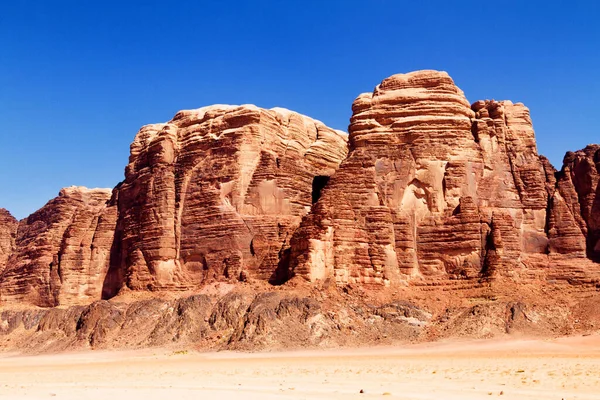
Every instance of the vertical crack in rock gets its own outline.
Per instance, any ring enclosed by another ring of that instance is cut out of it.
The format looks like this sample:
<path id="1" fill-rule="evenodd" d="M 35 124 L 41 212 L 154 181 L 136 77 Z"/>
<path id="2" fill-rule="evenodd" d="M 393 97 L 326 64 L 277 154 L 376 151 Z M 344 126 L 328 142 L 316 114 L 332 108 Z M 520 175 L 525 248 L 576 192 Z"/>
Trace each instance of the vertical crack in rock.
<path id="1" fill-rule="evenodd" d="M 312 204 L 316 203 L 320 197 L 321 196 L 321 192 L 323 189 L 327 184 L 329 180 L 329 176 L 316 176 L 313 178 L 312 187 Z"/>

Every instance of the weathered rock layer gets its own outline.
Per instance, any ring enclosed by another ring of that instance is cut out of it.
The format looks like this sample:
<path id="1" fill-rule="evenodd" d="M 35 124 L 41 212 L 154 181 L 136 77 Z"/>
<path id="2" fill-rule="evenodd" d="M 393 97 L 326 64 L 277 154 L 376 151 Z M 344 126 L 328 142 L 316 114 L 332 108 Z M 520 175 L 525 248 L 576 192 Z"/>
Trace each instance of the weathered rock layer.
<path id="1" fill-rule="evenodd" d="M 0 275 L 6 266 L 6 263 L 10 255 L 15 249 L 15 240 L 18 222 L 7 210 L 0 208 Z"/>
<path id="2" fill-rule="evenodd" d="M 313 287 L 309 293 L 287 290 L 264 292 L 250 292 L 239 288 L 217 297 L 200 294 L 173 299 L 156 298 L 126 303 L 113 300 L 109 301 L 101 300 L 88 305 L 46 309 L 8 310 L 0 312 L 0 349 L 17 349 L 27 352 L 78 350 L 84 349 L 133 348 L 156 346 L 167 346 L 179 351 L 183 349 L 221 350 L 300 349 L 308 346 L 321 347 L 380 345 L 432 340 L 445 337 L 487 338 L 513 334 L 527 334 L 541 337 L 590 332 L 600 321 L 600 314 L 583 301 L 573 307 L 549 302 L 538 304 L 520 301 L 490 301 L 445 308 L 433 313 L 406 300 L 389 300 L 376 305 L 358 293 L 336 294 L 324 287 Z M 584 315 L 585 323 L 578 323 Z M 597 302 L 597 296 L 591 299 Z"/>

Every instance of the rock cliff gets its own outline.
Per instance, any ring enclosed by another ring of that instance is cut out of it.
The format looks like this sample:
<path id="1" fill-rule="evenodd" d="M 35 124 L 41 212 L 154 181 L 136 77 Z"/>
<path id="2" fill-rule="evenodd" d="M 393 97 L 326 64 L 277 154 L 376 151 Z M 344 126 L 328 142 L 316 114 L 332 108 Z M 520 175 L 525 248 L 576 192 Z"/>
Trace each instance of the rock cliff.
<path id="1" fill-rule="evenodd" d="M 568 152 L 565 157 L 562 170 L 557 175 L 557 190 L 552 201 L 556 206 L 556 216 L 554 225 L 556 229 L 553 233 L 557 240 L 566 242 L 568 247 L 574 248 L 573 252 L 584 253 L 592 260 L 600 263 L 600 187 L 598 183 L 600 179 L 600 145 L 591 145 L 582 150 L 574 152 Z"/>
<path id="2" fill-rule="evenodd" d="M 327 127 L 320 122 L 291 111 L 279 108 L 268 110 L 252 106 L 236 106 L 216 105 L 195 110 L 181 111 L 168 123 L 144 126 L 131 144 L 131 154 L 124 181 L 118 188 L 119 221 L 116 230 L 118 258 L 114 260 L 104 288 L 105 297 L 110 297 L 124 286 L 136 290 L 180 290 L 197 288 L 207 282 L 220 279 L 243 280 L 253 278 L 269 280 L 288 251 L 290 237 L 304 216 L 310 211 L 315 182 L 333 174 L 347 153 L 347 135 Z"/>
<path id="3" fill-rule="evenodd" d="M 116 207 L 107 205 L 112 195 L 110 189 L 89 189 L 78 187 L 70 187 L 62 190 L 58 196 L 32 215 L 19 222 L 15 240 L 15 246 L 0 277 L 0 299 L 1 303 L 24 304 L 32 304 L 45 307 L 50 307 L 62 304 L 88 303 L 99 298 L 103 281 L 108 269 L 116 219 Z"/>
<path id="4" fill-rule="evenodd" d="M 347 134 L 329 128 L 318 121 L 281 108 L 267 110 L 252 106 L 215 105 L 196 110 L 180 111 L 169 123 L 149 125 L 142 128 L 131 145 L 131 154 L 124 181 L 113 190 L 63 189 L 58 197 L 20 223 L 17 232 L 16 221 L 3 212 L 1 222 L 0 265 L 7 265 L 0 277 L 0 301 L 5 304 L 31 304 L 42 306 L 78 304 L 115 296 L 121 289 L 144 290 L 191 290 L 216 280 L 274 279 L 279 261 L 287 257 L 290 237 L 310 207 L 322 184 L 336 169 L 347 153 Z"/>
<path id="5" fill-rule="evenodd" d="M 529 111 L 523 104 L 506 101 L 479 101 L 469 105 L 463 93 L 445 72 L 419 71 L 412 73 L 395 75 L 382 81 L 373 92 L 360 95 L 355 101 L 349 130 L 350 152 L 293 238 L 288 277 L 300 276 L 310 281 L 332 277 L 339 284 L 357 283 L 371 285 L 429 285 L 445 281 L 493 279 L 499 277 L 525 280 L 535 278 L 573 279 L 590 280 L 589 274 L 597 276 L 597 267 L 585 258 L 585 233 L 598 228 L 592 212 L 598 175 L 592 149 L 567 156 L 565 166 L 557 184 L 554 169 L 544 157 L 538 155 Z M 564 260 L 565 255 L 581 259 L 569 265 L 562 263 L 559 273 L 547 270 L 555 264 Z M 594 233 L 588 236 L 588 253 L 594 255 Z M 581 265 L 588 265 L 590 274 L 581 270 Z"/>
<path id="6" fill-rule="evenodd" d="M 18 223 L 18 221 L 6 210 L 0 207 L 0 275 L 5 267 L 9 256 L 14 251 L 15 245 L 15 239 Z"/>
<path id="7" fill-rule="evenodd" d="M 375 306 L 407 299 L 435 316 L 431 326 L 446 326 L 465 302 L 502 297 L 504 302 L 493 313 L 498 328 L 516 298 L 534 290 L 537 296 L 559 296 L 567 302 L 600 288 L 600 145 L 567 154 L 560 172 L 538 153 L 529 111 L 522 103 L 488 100 L 471 103 L 445 72 L 420 71 L 386 78 L 372 93 L 362 94 L 354 101 L 348 136 L 310 118 L 285 109 L 219 105 L 178 112 L 168 123 L 143 126 L 133 141 L 124 180 L 113 189 L 65 188 L 41 209 L 19 222 L 0 208 L 0 306 L 74 306 L 60 313 L 60 324 L 51 313 L 35 312 L 37 330 L 69 329 L 71 339 L 102 343 L 94 328 L 115 335 L 129 324 L 142 324 L 138 311 L 158 319 L 153 328 L 167 332 L 147 334 L 140 343 L 155 343 L 152 334 L 172 340 L 186 316 L 172 317 L 173 310 L 210 306 L 219 312 L 221 298 L 180 300 L 174 298 L 219 289 L 219 285 L 240 287 L 260 299 L 252 324 L 262 325 L 260 314 L 265 307 L 287 315 L 268 295 L 275 291 L 313 290 L 324 286 L 335 292 L 331 298 L 349 300 L 370 295 Z M 236 321 L 194 327 L 190 337 L 237 326 Z M 353 320 L 361 323 L 382 317 L 372 309 L 364 315 L 357 309 Z M 32 317 L 26 310 L 18 318 L 8 312 L 2 326 Z M 154 297 L 158 290 L 164 299 L 129 305 L 130 301 Z M 232 298 L 226 308 L 250 305 Z M 290 300 L 297 309 L 312 308 L 297 300 Z M 299 332 L 315 326 L 306 317 Z M 334 315 L 343 315 L 342 307 L 336 304 Z M 560 314 L 565 327 L 571 320 Z M 234 341 L 248 334 L 238 331 Z M 337 319 L 330 326 L 344 326 Z M 572 306 L 563 304 L 560 313 Z"/>

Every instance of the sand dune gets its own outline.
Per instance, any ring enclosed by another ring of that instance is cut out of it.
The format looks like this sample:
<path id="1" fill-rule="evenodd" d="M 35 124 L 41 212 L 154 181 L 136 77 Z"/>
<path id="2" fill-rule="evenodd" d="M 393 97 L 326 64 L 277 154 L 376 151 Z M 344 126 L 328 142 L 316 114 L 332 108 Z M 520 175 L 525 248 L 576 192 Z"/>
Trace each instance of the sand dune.
<path id="1" fill-rule="evenodd" d="M 0 398 L 15 399 L 151 399 L 365 399 L 374 398 L 419 399 L 486 399 L 494 397 L 505 399 L 600 399 L 600 335 L 559 339 L 550 341 L 532 340 L 475 341 L 374 348 L 270 353 L 197 353 L 183 349 L 179 351 L 156 349 L 136 351 L 95 351 L 50 355 L 28 356 L 5 354 L 0 359 Z"/>

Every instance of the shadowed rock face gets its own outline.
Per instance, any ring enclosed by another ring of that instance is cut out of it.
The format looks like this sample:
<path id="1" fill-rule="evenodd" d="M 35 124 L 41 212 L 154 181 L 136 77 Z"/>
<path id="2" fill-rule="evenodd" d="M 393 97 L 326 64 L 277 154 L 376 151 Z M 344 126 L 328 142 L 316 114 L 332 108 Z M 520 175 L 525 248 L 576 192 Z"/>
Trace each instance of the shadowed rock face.
<path id="1" fill-rule="evenodd" d="M 284 109 L 265 110 L 254 106 L 231 106 L 217 105 L 196 110 L 181 111 L 169 123 L 144 126 L 131 144 L 131 155 L 124 182 L 118 189 L 119 221 L 116 234 L 120 239 L 119 255 L 107 279 L 104 291 L 106 297 L 113 295 L 124 285 L 136 290 L 176 290 L 193 288 L 215 279 L 245 279 L 249 277 L 267 280 L 271 278 L 289 245 L 289 239 L 301 220 L 310 210 L 314 177 L 332 175 L 347 153 L 346 135 L 307 117 Z"/>
<path id="2" fill-rule="evenodd" d="M 103 280 L 108 269 L 116 219 L 116 208 L 107 205 L 111 195 L 110 189 L 89 189 L 78 187 L 62 189 L 59 196 L 49 202 L 42 208 L 19 223 L 13 252 L 8 259 L 0 280 L 0 298 L 1 302 L 27 303 L 45 307 L 66 304 L 88 303 L 99 298 Z"/>
<path id="3" fill-rule="evenodd" d="M 338 171 L 331 178 L 320 199 L 292 239 L 290 276 L 299 275 L 311 281 L 332 277 L 340 284 L 353 283 L 392 285 L 411 282 L 428 284 L 440 280 L 505 276 L 524 279 L 555 262 L 558 255 L 584 257 L 585 242 L 578 229 L 567 221 L 590 215 L 592 198 L 588 170 L 596 169 L 589 155 L 574 156 L 587 160 L 577 181 L 589 200 L 583 205 L 581 217 L 573 211 L 576 200 L 564 204 L 556 190 L 555 171 L 546 159 L 538 155 L 529 111 L 524 105 L 503 101 L 478 101 L 471 106 L 446 72 L 420 71 L 388 77 L 370 93 L 360 95 L 354 102 L 350 128 L 350 153 Z M 565 272 L 563 278 L 572 279 L 572 275 Z"/>

